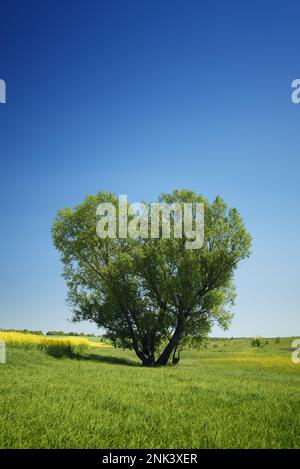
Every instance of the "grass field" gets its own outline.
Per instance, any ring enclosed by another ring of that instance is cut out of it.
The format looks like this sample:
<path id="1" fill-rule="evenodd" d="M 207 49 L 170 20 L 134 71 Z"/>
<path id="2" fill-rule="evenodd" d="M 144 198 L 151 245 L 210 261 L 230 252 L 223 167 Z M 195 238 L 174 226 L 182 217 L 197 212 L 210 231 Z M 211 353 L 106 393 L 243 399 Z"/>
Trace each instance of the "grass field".
<path id="1" fill-rule="evenodd" d="M 0 448 L 293 448 L 300 447 L 300 364 L 292 364 L 290 350 L 292 338 L 280 340 L 278 344 L 271 338 L 263 348 L 253 348 L 248 340 L 242 339 L 210 341 L 208 348 L 202 351 L 192 350 L 184 352 L 179 366 L 152 369 L 140 367 L 132 352 L 112 349 L 92 349 L 76 359 L 51 357 L 38 350 L 25 350 L 15 347 L 7 346 L 7 364 L 0 364 Z"/>

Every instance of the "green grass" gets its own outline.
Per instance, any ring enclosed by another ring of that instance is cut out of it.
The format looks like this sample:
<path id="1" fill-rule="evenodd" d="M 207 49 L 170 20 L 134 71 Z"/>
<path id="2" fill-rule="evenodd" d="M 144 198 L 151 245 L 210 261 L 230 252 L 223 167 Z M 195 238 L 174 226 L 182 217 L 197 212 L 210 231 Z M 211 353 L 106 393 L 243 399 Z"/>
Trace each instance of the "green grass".
<path id="1" fill-rule="evenodd" d="M 132 352 L 112 349 L 94 350 L 79 359 L 56 359 L 36 350 L 24 350 L 16 348 L 7 348 L 7 364 L 0 364 L 0 448 L 295 448 L 300 446 L 300 365 L 291 364 L 290 350 L 292 339 L 288 338 L 275 345 L 273 339 L 269 339 L 268 345 L 254 349 L 246 339 L 210 341 L 207 350 L 183 352 L 179 366 L 152 369 L 140 367 Z"/>

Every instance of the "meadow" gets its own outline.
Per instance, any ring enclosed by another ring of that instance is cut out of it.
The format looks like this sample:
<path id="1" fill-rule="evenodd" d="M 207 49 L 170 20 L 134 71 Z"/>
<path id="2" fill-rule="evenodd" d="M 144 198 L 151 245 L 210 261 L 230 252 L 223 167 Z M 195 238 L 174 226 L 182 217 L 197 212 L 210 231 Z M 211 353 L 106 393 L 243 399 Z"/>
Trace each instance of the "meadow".
<path id="1" fill-rule="evenodd" d="M 177 367 L 145 368 L 140 365 L 132 352 L 111 348 L 89 347 L 72 358 L 56 358 L 35 347 L 28 348 L 11 343 L 7 345 L 7 363 L 0 366 L 0 448 L 7 448 L 300 448 L 300 364 L 292 364 L 290 347 L 293 337 L 279 340 L 269 339 L 263 347 L 252 347 L 249 339 L 210 340 L 207 348 L 202 350 L 187 350 L 183 352 L 181 361 Z"/>

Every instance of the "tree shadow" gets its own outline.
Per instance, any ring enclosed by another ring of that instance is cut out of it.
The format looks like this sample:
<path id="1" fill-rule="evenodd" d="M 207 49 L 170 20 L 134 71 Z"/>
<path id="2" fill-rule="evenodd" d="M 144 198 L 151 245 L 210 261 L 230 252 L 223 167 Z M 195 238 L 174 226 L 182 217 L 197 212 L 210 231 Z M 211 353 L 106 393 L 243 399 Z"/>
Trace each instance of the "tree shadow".
<path id="1" fill-rule="evenodd" d="M 119 365 L 132 366 L 138 367 L 142 366 L 139 363 L 129 359 L 125 358 L 102 355 L 93 354 L 85 355 L 73 354 L 72 358 L 77 360 L 90 361 L 94 362 L 111 364 L 115 365 Z"/>

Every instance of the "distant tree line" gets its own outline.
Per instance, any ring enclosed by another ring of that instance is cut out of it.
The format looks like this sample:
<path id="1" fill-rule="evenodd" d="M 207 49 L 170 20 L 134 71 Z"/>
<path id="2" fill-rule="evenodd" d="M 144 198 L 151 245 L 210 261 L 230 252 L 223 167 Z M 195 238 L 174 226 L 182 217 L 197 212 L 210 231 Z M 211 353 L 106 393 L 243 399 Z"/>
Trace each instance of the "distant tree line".
<path id="1" fill-rule="evenodd" d="M 90 333 L 76 332 L 71 332 L 57 331 L 53 330 L 55 331 L 49 331 L 45 334 L 48 336 L 72 336 L 89 337 L 98 337 L 94 334 Z"/>
<path id="2" fill-rule="evenodd" d="M 19 329 L 0 329 L 0 331 L 7 332 L 11 332 L 24 333 L 38 335 L 44 335 L 42 330 L 37 330 Z"/>
<path id="3" fill-rule="evenodd" d="M 91 337 L 97 337 L 97 336 L 96 334 L 79 332 L 81 333 L 74 332 L 54 331 L 47 331 L 45 335 L 50 336 L 70 336 Z M 11 332 L 24 333 L 38 335 L 44 335 L 44 332 L 40 330 L 17 329 L 2 329 L 1 327 L 0 331 L 7 332 Z M 101 337 L 101 335 L 98 336 L 98 337 Z"/>

